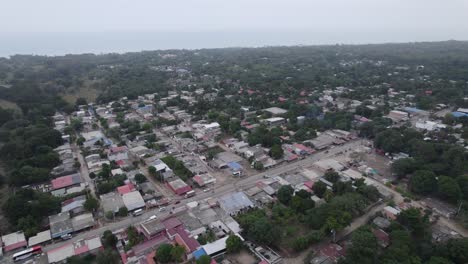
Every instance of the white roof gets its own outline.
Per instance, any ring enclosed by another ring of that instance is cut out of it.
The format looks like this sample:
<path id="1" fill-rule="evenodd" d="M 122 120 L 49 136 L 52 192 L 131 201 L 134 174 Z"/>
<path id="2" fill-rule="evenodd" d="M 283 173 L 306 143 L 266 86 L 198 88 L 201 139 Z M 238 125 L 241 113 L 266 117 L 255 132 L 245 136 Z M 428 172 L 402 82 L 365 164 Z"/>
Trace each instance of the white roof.
<path id="1" fill-rule="evenodd" d="M 209 124 L 204 125 L 204 128 L 207 129 L 217 128 L 221 126 L 220 125 L 218 122 L 214 122 Z"/>
<path id="2" fill-rule="evenodd" d="M 226 249 L 226 241 L 228 238 L 228 236 L 225 237 L 208 244 L 207 244 L 202 247 L 208 256 L 209 255 L 210 255 L 223 250 Z"/>
<path id="3" fill-rule="evenodd" d="M 21 242 L 26 241 L 25 237 L 23 232 L 14 232 L 16 233 L 11 233 L 3 236 L 1 237 L 3 242 L 4 246 L 7 246 L 15 244 Z"/>
<path id="4" fill-rule="evenodd" d="M 48 230 L 41 232 L 36 234 L 36 235 L 29 238 L 28 245 L 29 247 L 51 240 L 51 235 L 50 230 Z"/>
<path id="5" fill-rule="evenodd" d="M 468 108 L 459 108 L 458 107 L 457 112 L 468 113 Z"/>
<path id="6" fill-rule="evenodd" d="M 141 195 L 138 191 L 132 191 L 134 192 L 130 192 L 123 195 L 122 196 L 123 201 L 128 210 L 131 211 L 145 206 L 145 203 Z"/>
<path id="7" fill-rule="evenodd" d="M 363 177 L 362 173 L 359 172 L 352 169 L 348 169 L 342 172 L 344 175 L 354 179 L 359 179 Z"/>
<path id="8" fill-rule="evenodd" d="M 270 122 L 282 121 L 285 119 L 281 117 L 271 117 L 273 118 L 268 118 L 264 120 Z"/>
<path id="9" fill-rule="evenodd" d="M 384 210 L 389 212 L 395 215 L 398 215 L 400 212 L 401 211 L 395 208 L 390 206 L 386 206 L 384 209 Z"/>
<path id="10" fill-rule="evenodd" d="M 62 261 L 74 255 L 74 248 L 73 244 L 70 243 L 61 247 L 47 252 L 48 262 L 50 263 L 54 263 Z"/>

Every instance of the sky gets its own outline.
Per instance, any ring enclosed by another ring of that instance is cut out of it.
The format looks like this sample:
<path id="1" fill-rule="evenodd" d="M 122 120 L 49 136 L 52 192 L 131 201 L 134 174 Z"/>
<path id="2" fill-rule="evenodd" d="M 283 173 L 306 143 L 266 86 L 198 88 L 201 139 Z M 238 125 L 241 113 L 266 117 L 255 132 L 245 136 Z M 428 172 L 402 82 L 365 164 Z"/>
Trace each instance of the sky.
<path id="1" fill-rule="evenodd" d="M 346 43 L 350 44 L 392 42 L 435 41 L 452 39 L 468 41 L 468 0 L 163 0 L 0 0 L 1 11 L 0 22 L 0 56 L 18 53 L 57 54 L 65 52 L 97 52 L 126 51 L 144 49 L 192 48 L 236 46 L 249 46 Z"/>

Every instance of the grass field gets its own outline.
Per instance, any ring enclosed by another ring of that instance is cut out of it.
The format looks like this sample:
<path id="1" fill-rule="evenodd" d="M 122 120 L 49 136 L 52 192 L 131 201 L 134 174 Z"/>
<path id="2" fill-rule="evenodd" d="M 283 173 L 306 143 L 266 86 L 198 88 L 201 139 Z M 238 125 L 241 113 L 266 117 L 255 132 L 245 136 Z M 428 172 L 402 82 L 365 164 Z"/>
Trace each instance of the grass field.
<path id="1" fill-rule="evenodd" d="M 22 111 L 18 106 L 16 103 L 2 99 L 0 99 L 0 107 L 1 107 L 5 109 L 11 109 L 15 111 L 15 112 L 22 113 Z"/>
<path id="2" fill-rule="evenodd" d="M 92 88 L 88 87 L 82 87 L 77 91 L 70 93 L 62 94 L 62 97 L 68 102 L 72 104 L 74 104 L 77 98 L 83 97 L 84 98 L 89 102 L 95 102 L 96 99 L 99 94 L 100 93 L 96 90 Z"/>

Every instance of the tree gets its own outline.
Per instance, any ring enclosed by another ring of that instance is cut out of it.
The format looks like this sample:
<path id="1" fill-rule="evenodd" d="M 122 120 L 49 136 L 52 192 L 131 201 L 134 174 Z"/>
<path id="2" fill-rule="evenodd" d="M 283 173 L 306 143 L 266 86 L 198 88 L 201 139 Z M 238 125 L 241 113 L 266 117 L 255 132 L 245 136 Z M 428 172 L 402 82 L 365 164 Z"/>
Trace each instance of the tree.
<path id="1" fill-rule="evenodd" d="M 89 194 L 86 196 L 86 200 L 84 204 L 83 205 L 85 209 L 91 212 L 92 212 L 96 211 L 99 207 L 99 202 L 93 195 Z"/>
<path id="2" fill-rule="evenodd" d="M 314 194 L 321 198 L 323 198 L 324 195 L 327 189 L 327 185 L 324 183 L 320 181 L 316 181 L 312 187 L 312 191 L 313 189 Z"/>
<path id="3" fill-rule="evenodd" d="M 462 197 L 462 193 L 460 187 L 457 182 L 457 181 L 450 177 L 444 176 L 440 176 L 438 180 L 438 196 L 450 202 L 455 203 Z"/>
<path id="4" fill-rule="evenodd" d="M 185 253 L 185 248 L 179 245 L 175 245 L 171 250 L 171 257 L 172 261 L 179 262 L 181 262 L 183 257 Z"/>
<path id="5" fill-rule="evenodd" d="M 449 260 L 445 258 L 436 256 L 432 256 L 427 263 L 428 264 L 451 264 L 454 263 Z"/>
<path id="6" fill-rule="evenodd" d="M 236 235 L 230 235 L 226 241 L 226 248 L 229 253 L 234 253 L 239 252 L 243 245 L 242 240 Z"/>
<path id="7" fill-rule="evenodd" d="M 327 171 L 324 176 L 326 180 L 330 182 L 335 183 L 339 180 L 340 176 L 339 175 L 336 171 L 332 170 L 328 171 Z"/>
<path id="8" fill-rule="evenodd" d="M 413 172 L 417 169 L 418 165 L 416 161 L 412 158 L 402 158 L 404 159 L 399 159 L 393 162 L 391 166 L 392 172 L 398 176 L 400 178 L 412 173 Z"/>
<path id="9" fill-rule="evenodd" d="M 119 256 L 116 251 L 115 251 L 111 249 L 106 249 L 103 251 L 101 251 L 97 254 L 96 259 L 97 264 L 114 264 L 119 262 L 120 260 Z"/>
<path id="10" fill-rule="evenodd" d="M 139 173 L 135 175 L 135 181 L 139 184 L 140 184 L 147 181 L 147 179 L 143 174 Z"/>
<path id="11" fill-rule="evenodd" d="M 167 263 L 171 261 L 172 260 L 172 256 L 171 254 L 173 247 L 172 245 L 164 243 L 159 246 L 156 252 L 156 259 L 161 263 Z"/>
<path id="12" fill-rule="evenodd" d="M 346 260 L 350 263 L 364 263 L 362 264 L 371 263 L 376 263 L 377 260 L 378 246 L 377 240 L 375 236 L 372 232 L 369 226 L 363 226 L 358 229 L 352 233 L 351 245 L 347 251 Z"/>
<path id="13" fill-rule="evenodd" d="M 120 207 L 117 214 L 119 215 L 117 216 L 124 217 L 128 215 L 128 209 L 124 206 L 125 207 Z"/>
<path id="14" fill-rule="evenodd" d="M 282 203 L 286 205 L 288 205 L 291 199 L 294 192 L 294 189 L 289 185 L 284 185 L 280 187 L 277 194 L 278 200 Z"/>
<path id="15" fill-rule="evenodd" d="M 413 175 L 410 180 L 410 182 L 411 190 L 416 193 L 421 194 L 428 194 L 432 192 L 436 189 L 437 183 L 435 174 L 431 171 L 423 170 L 417 170 Z"/>
<path id="16" fill-rule="evenodd" d="M 422 237 L 428 229 L 429 225 L 427 217 L 424 217 L 419 210 L 420 209 L 415 208 L 411 208 L 401 212 L 398 216 L 397 219 L 399 223 L 405 226 L 416 236 Z"/>
<path id="17" fill-rule="evenodd" d="M 272 146 L 270 150 L 270 154 L 272 158 L 277 159 L 281 158 L 283 156 L 284 152 L 281 146 L 282 145 L 278 145 L 276 144 Z"/>
<path id="18" fill-rule="evenodd" d="M 83 105 L 87 105 L 87 100 L 84 98 L 80 97 L 76 99 L 75 104 L 77 106 Z"/>
<path id="19" fill-rule="evenodd" d="M 452 239 L 448 241 L 445 247 L 445 251 L 447 255 L 448 258 L 455 263 L 468 263 L 468 239 L 466 238 L 461 238 L 459 239 Z"/>
<path id="20" fill-rule="evenodd" d="M 210 264 L 211 262 L 211 257 L 207 255 L 204 255 L 200 257 L 196 262 L 196 264 Z"/>
<path id="21" fill-rule="evenodd" d="M 259 162 L 255 162 L 254 165 L 254 169 L 259 170 L 260 170 L 260 171 L 264 169 L 264 167 L 263 163 Z"/>
<path id="22" fill-rule="evenodd" d="M 117 237 L 109 230 L 106 230 L 103 234 L 102 238 L 103 244 L 105 248 L 115 248 L 118 241 Z"/>
<path id="23" fill-rule="evenodd" d="M 110 211 L 106 211 L 108 212 L 105 212 L 105 218 L 109 220 L 115 219 L 114 218 L 114 212 Z"/>

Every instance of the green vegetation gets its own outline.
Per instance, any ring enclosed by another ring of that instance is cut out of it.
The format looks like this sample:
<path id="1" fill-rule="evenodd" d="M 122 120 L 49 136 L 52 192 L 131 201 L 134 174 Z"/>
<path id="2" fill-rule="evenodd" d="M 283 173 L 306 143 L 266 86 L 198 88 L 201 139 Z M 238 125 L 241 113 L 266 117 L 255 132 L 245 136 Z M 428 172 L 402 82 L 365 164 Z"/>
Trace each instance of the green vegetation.
<path id="1" fill-rule="evenodd" d="M 161 244 L 156 251 L 155 259 L 160 263 L 165 263 L 174 262 L 178 263 L 181 262 L 184 256 L 185 252 L 185 248 L 179 245 L 174 246 L 170 244 Z"/>
<path id="2" fill-rule="evenodd" d="M 183 162 L 178 160 L 172 156 L 169 155 L 161 159 L 167 166 L 173 170 L 174 174 L 178 176 L 180 178 L 185 181 L 194 176 L 192 172 L 186 168 Z"/>

